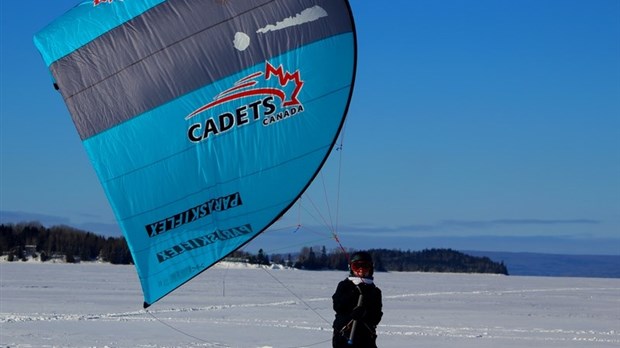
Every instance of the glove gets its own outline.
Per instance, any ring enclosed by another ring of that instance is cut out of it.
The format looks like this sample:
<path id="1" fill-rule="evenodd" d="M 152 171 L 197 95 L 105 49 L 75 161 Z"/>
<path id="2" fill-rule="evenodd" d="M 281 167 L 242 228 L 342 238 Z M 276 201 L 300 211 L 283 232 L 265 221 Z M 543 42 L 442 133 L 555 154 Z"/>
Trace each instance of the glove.
<path id="1" fill-rule="evenodd" d="M 352 319 L 355 320 L 359 320 L 363 318 L 366 314 L 366 309 L 362 306 L 357 306 L 352 310 L 351 315 Z"/>

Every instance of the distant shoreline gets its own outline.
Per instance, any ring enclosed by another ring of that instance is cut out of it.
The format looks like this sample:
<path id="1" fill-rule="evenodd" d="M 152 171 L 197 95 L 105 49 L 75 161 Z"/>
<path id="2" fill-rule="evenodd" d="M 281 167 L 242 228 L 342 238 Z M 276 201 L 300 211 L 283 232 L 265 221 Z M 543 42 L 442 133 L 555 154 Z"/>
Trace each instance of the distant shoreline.
<path id="1" fill-rule="evenodd" d="M 604 278 L 620 278 L 620 255 L 577 255 L 522 252 L 497 252 L 475 251 L 462 251 L 471 255 L 478 256 L 485 256 L 496 262 L 503 261 L 507 267 L 510 275 L 523 276 L 575 277 Z"/>
<path id="2" fill-rule="evenodd" d="M 620 255 L 568 255 L 552 254 L 505 252 L 463 251 L 472 256 L 487 257 L 496 262 L 504 262 L 508 268 L 510 276 L 560 277 L 573 278 L 620 278 Z M 85 261 L 77 263 L 68 263 L 62 260 L 50 260 L 43 262 L 31 258 L 26 261 L 7 261 L 7 255 L 0 256 L 0 265 L 9 264 L 24 264 L 41 265 L 45 264 L 90 265 L 135 266 L 131 264 L 121 265 L 100 261 Z M 264 266 L 239 262 L 223 261 L 213 266 L 213 268 L 248 269 L 266 267 L 270 269 L 288 269 L 297 271 L 301 270 L 276 264 L 269 266 Z M 441 272 L 416 272 L 411 273 L 443 273 Z M 387 273 L 397 273 L 395 270 Z M 332 270 L 338 272 L 344 271 Z"/>

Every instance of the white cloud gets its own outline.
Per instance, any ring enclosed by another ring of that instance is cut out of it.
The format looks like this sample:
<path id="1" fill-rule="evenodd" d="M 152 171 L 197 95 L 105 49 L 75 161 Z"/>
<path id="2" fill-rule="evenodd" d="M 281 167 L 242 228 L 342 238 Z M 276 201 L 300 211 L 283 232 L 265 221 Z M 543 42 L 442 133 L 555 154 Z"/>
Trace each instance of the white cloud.
<path id="1" fill-rule="evenodd" d="M 257 30 L 257 33 L 267 33 L 265 32 L 280 30 L 289 27 L 299 25 L 310 22 L 315 21 L 323 17 L 327 17 L 328 15 L 326 11 L 322 7 L 315 5 L 314 7 L 308 8 L 304 10 L 300 13 L 293 17 L 289 17 L 282 20 L 276 23 L 275 25 L 271 24 Z"/>

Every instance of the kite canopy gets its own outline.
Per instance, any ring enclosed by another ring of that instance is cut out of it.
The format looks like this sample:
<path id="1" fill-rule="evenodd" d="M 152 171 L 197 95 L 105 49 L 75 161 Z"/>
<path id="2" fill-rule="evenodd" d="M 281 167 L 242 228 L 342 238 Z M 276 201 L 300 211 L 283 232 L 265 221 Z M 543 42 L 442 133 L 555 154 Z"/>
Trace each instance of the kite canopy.
<path id="1" fill-rule="evenodd" d="M 355 73 L 356 41 L 350 7 L 346 0 L 94 0 L 78 5 L 36 34 L 34 40 L 61 93 L 130 248 L 143 290 L 145 307 L 150 305 L 251 240 L 274 222 L 296 201 L 319 171 L 335 142 L 345 117 L 352 91 Z"/>

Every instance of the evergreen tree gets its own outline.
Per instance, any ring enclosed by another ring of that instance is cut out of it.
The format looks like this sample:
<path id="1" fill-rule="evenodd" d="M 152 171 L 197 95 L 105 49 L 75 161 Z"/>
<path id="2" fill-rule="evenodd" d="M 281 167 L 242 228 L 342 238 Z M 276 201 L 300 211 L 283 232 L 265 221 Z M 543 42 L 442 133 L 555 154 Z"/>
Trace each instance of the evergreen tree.
<path id="1" fill-rule="evenodd" d="M 264 253 L 263 249 L 261 248 L 258 253 L 257 259 L 257 263 L 261 265 L 269 265 L 269 259 Z"/>

